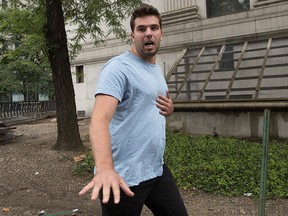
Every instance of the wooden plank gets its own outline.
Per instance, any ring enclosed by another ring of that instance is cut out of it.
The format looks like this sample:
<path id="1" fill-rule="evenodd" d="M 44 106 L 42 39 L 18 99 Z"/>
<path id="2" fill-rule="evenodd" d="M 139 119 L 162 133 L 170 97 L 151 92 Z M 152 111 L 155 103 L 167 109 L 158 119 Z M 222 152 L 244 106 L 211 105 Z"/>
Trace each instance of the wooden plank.
<path id="1" fill-rule="evenodd" d="M 200 92 L 200 96 L 199 94 L 198 100 L 201 100 L 205 91 L 206 88 L 210 80 L 214 73 L 215 69 L 217 65 L 221 59 L 224 52 L 226 48 L 225 44 L 224 44 L 221 49 L 213 66 L 206 80 L 206 81 L 203 86 Z"/>
<path id="2" fill-rule="evenodd" d="M 180 94 L 182 89 L 186 82 L 189 78 L 191 75 L 193 71 L 193 70 L 197 64 L 205 49 L 205 47 L 202 47 L 202 48 L 198 55 L 194 61 L 193 65 L 192 66 L 186 74 L 185 78 L 184 79 L 181 84 L 181 85 L 177 91 L 176 100 L 177 100 Z"/>
<path id="3" fill-rule="evenodd" d="M 272 42 L 272 38 L 269 38 L 267 45 L 267 47 L 264 58 L 261 69 L 260 70 L 258 81 L 256 87 L 255 99 L 256 98 L 258 98 L 261 84 L 262 82 L 263 76 L 265 69 L 266 64 L 268 59 L 268 57 L 271 47 Z"/>
<path id="4" fill-rule="evenodd" d="M 183 50 L 181 51 L 183 52 L 181 52 L 179 57 L 176 60 L 168 72 L 165 78 L 166 80 L 166 82 L 170 79 L 173 73 L 177 67 L 178 65 L 181 61 L 187 50 L 187 48 Z"/>
<path id="5" fill-rule="evenodd" d="M 244 55 L 245 53 L 246 47 L 247 49 L 248 42 L 246 41 L 243 46 L 241 52 L 240 56 L 237 63 L 233 74 L 227 89 L 226 92 L 225 99 L 229 99 L 229 97 L 231 93 L 231 89 L 235 80 L 236 77 L 241 63 Z"/>

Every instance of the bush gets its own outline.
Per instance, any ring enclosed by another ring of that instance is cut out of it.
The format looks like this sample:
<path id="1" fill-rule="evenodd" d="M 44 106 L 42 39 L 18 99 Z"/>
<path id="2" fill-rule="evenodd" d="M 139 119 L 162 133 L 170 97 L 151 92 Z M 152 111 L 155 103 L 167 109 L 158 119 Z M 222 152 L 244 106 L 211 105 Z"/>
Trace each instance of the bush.
<path id="1" fill-rule="evenodd" d="M 196 188 L 209 193 L 228 196 L 241 196 L 246 193 L 251 193 L 255 196 L 259 196 L 260 188 L 260 178 L 262 154 L 262 144 L 260 143 L 232 138 L 202 136 L 197 138 L 188 136 L 178 132 L 171 132 L 167 131 L 167 143 L 164 157 L 165 163 L 169 166 L 178 186 L 184 189 L 189 189 Z M 266 195 L 270 198 L 288 198 L 288 164 L 287 160 L 288 150 L 288 141 L 271 140 L 269 143 L 268 169 Z M 94 161 L 90 151 L 88 152 L 85 159 L 77 164 L 75 172 L 82 175 L 93 174 Z"/>
<path id="2" fill-rule="evenodd" d="M 165 162 L 170 168 L 178 185 L 184 189 L 195 188 L 208 192 L 221 195 L 232 196 L 238 196 L 247 193 L 251 193 L 255 196 L 258 196 L 260 191 L 260 170 L 262 150 L 262 144 L 233 138 L 215 137 L 204 136 L 195 138 L 190 137 L 180 133 L 167 132 L 167 143 L 165 155 Z M 287 163 L 288 143 L 276 141 L 271 141 L 269 146 L 267 188 L 266 193 L 267 197 L 288 197 L 288 167 Z"/>

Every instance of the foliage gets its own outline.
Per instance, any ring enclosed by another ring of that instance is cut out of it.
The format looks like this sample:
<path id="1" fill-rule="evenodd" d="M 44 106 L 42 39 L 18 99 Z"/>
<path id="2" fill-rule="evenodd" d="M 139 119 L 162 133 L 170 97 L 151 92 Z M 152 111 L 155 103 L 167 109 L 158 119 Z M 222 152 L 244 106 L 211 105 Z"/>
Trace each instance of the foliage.
<path id="1" fill-rule="evenodd" d="M 0 70 L 0 77 L 7 77 L 6 81 L 10 81 L 12 76 L 15 82 L 5 82 L 0 91 L 0 93 L 9 94 L 15 90 L 20 91 L 26 96 L 28 89 L 31 94 L 34 91 L 40 91 L 42 94 L 53 95 L 52 79 L 51 70 L 48 59 L 44 28 L 46 21 L 44 3 L 43 1 L 33 0 L 27 1 L 10 0 L 7 8 L 0 10 L 0 41 L 2 45 L 0 47 L 0 63 L 2 68 L 6 67 L 6 70 Z M 94 1 L 84 0 L 86 1 L 63 0 L 62 4 L 64 11 L 68 32 L 68 36 L 72 36 L 69 41 L 70 48 L 70 58 L 75 57 L 76 52 L 81 48 L 81 44 L 88 38 L 93 41 L 95 45 L 103 41 L 112 33 L 117 37 L 124 39 L 128 37 L 126 31 L 123 27 L 122 21 L 127 18 L 133 9 L 143 1 L 139 0 L 122 0 L 112 1 L 108 0 Z M 69 26 L 72 27 L 69 31 Z"/>
<path id="2" fill-rule="evenodd" d="M 70 58 L 74 58 L 76 54 L 81 48 L 81 44 L 86 41 L 87 38 L 96 45 L 100 43 L 105 43 L 105 41 L 110 34 L 114 34 L 117 38 L 127 39 L 127 33 L 121 22 L 129 17 L 134 8 L 142 3 L 142 0 L 115 0 L 117 1 L 105 0 L 94 1 L 88 0 L 79 1 L 71 0 L 63 0 L 62 5 L 66 24 L 66 28 L 70 50 Z M 16 0 L 10 0 L 11 6 L 18 8 L 24 8 L 30 10 L 42 10 L 41 5 L 42 1 L 34 0 L 27 1 L 26 3 Z M 40 17 L 42 15 L 41 20 L 45 17 L 45 12 L 36 14 Z"/>
<path id="3" fill-rule="evenodd" d="M 85 155 L 85 159 L 77 163 L 74 169 L 74 171 L 77 175 L 86 176 L 84 175 L 89 175 L 93 174 L 94 166 L 94 162 L 93 157 L 91 151 L 88 151 Z"/>
<path id="4" fill-rule="evenodd" d="M 268 156 L 269 160 L 268 165 L 268 177 L 267 190 L 270 196 L 277 197 L 283 197 L 288 198 L 288 167 L 287 162 L 288 146 L 288 142 L 286 141 L 280 141 L 273 140 L 270 145 L 269 148 Z"/>
<path id="5" fill-rule="evenodd" d="M 51 72 L 46 52 L 46 43 L 44 37 L 43 25 L 46 22 L 39 7 L 37 8 L 24 8 L 14 7 L 12 8 L 7 8 L 4 10 L 0 10 L 0 37 L 2 44 L 0 51 L 0 66 L 6 70 L 0 70 L 0 75 L 6 77 L 6 80 L 11 82 L 6 82 L 5 88 L 1 88 L 1 93 L 8 94 L 15 91 L 23 93 L 25 96 L 29 93 L 34 96 L 39 91 L 43 94 L 52 95 Z M 30 98 L 26 98 L 27 101 Z"/>
<path id="6" fill-rule="evenodd" d="M 212 193 L 230 196 L 240 196 L 246 193 L 251 193 L 255 196 L 259 196 L 260 186 L 260 171 L 262 148 L 261 144 L 232 138 L 216 137 L 218 138 L 205 136 L 194 138 L 178 133 L 167 132 L 167 145 L 165 157 L 165 161 L 171 169 L 177 183 L 181 188 L 195 188 Z M 287 156 L 288 152 L 288 142 L 271 141 L 269 148 L 268 175 L 267 180 L 267 189 L 266 191 L 267 197 L 288 197 L 288 184 L 287 180 L 288 176 Z"/>
<path id="7" fill-rule="evenodd" d="M 70 44 L 71 50 L 71 55 L 75 54 L 81 47 L 81 43 L 83 43 L 87 38 L 95 44 L 106 42 L 105 41 L 110 34 L 114 34 L 117 38 L 127 39 L 127 32 L 123 26 L 122 22 L 129 17 L 134 8 L 143 2 L 140 0 L 115 0 L 117 1 L 105 0 L 94 1 L 88 0 L 83 1 L 67 0 L 63 0 L 62 3 L 66 21 L 68 25 L 72 27 L 68 34 L 72 36 L 71 41 L 73 42 Z"/>
<path id="8" fill-rule="evenodd" d="M 260 170 L 262 147 L 260 143 L 244 140 L 232 138 L 202 136 L 202 137 L 193 138 L 180 133 L 175 133 L 167 131 L 167 143 L 165 155 L 165 162 L 169 167 L 179 187 L 186 189 L 196 188 L 205 192 L 228 196 L 241 196 L 246 193 L 251 193 L 255 196 L 259 196 L 260 188 Z M 266 196 L 272 198 L 288 198 L 288 168 L 287 164 L 288 146 L 288 141 L 273 140 L 269 143 L 268 170 Z M 77 165 L 78 172 L 92 174 L 94 163 L 90 152 L 88 152 L 86 159 Z"/>
<path id="9" fill-rule="evenodd" d="M 41 67 L 41 64 L 49 61 L 52 71 L 55 96 L 58 134 L 56 143 L 52 148 L 59 149 L 73 150 L 80 147 L 81 143 L 77 121 L 75 97 L 69 60 L 81 47 L 80 43 L 85 42 L 86 36 L 96 44 L 100 41 L 104 41 L 108 35 L 113 34 L 117 37 L 125 38 L 127 35 L 122 25 L 122 21 L 130 16 L 131 11 L 143 1 L 139 0 L 102 0 L 96 1 L 86 0 L 82 1 L 74 0 L 58 0 L 52 1 L 48 0 L 42 1 L 33 0 L 27 1 L 10 0 L 8 5 L 13 6 L 9 9 L 5 9 L 1 20 L 6 17 L 9 23 L 4 22 L 0 23 L 0 30 L 5 30 L 9 34 L 4 35 L 0 34 L 0 41 L 4 40 L 5 46 L 0 46 L 7 50 L 11 49 L 8 55 L 1 53 L 0 55 L 2 63 L 6 64 L 24 59 L 26 62 L 20 64 L 22 70 L 15 70 L 18 66 L 13 67 L 14 71 L 18 74 L 24 70 L 26 75 L 22 81 L 27 90 L 32 77 L 27 78 L 29 73 L 26 68 L 37 69 L 26 61 L 36 63 L 40 70 L 34 70 L 33 77 L 43 77 L 44 72 L 37 76 L 42 68 L 48 69 L 45 67 Z M 69 56 L 67 45 L 67 34 L 66 29 L 70 27 L 77 32 L 70 33 L 73 42 L 72 51 Z M 27 43 L 31 45 L 40 45 L 37 49 L 24 49 L 20 50 L 19 47 L 26 48 L 25 42 L 38 36 L 39 43 Z M 26 37 L 26 35 L 32 36 L 26 27 L 27 26 L 39 32 L 33 37 Z M 20 16 L 11 14 L 5 16 L 8 10 L 13 12 L 14 9 Z M 31 19 L 30 24 L 21 20 L 28 20 L 35 15 L 35 19 Z M 9 37 L 16 40 L 9 45 Z M 15 28 L 19 21 L 21 28 Z M 29 55 L 32 51 L 36 53 L 38 55 Z M 109 29 L 101 29 L 106 26 Z M 43 56 L 46 58 L 39 58 Z"/>
<path id="10" fill-rule="evenodd" d="M 0 84 L 0 95 L 7 95 L 11 92 L 16 92 L 20 91 L 19 85 L 20 87 L 21 83 L 17 80 L 15 78 L 15 74 L 10 72 L 5 66 L 0 64 L 0 77 L 1 75 Z"/>

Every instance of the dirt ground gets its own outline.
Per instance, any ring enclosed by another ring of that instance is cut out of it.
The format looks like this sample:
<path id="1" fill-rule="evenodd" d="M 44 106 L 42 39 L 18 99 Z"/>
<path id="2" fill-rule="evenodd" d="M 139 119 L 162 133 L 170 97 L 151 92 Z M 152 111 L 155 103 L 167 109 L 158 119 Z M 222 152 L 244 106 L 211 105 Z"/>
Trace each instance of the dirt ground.
<path id="1" fill-rule="evenodd" d="M 91 202 L 89 195 L 79 198 L 78 193 L 81 189 L 90 179 L 75 175 L 72 170 L 75 166 L 74 157 L 82 154 L 82 152 L 67 152 L 51 150 L 52 145 L 56 142 L 56 120 L 51 118 L 26 124 L 17 125 L 14 134 L 15 138 L 11 141 L 7 143 L 0 143 L 0 216 L 36 216 L 42 210 L 52 216 L 78 209 L 83 212 L 76 215 L 91 216 L 97 216 L 101 215 L 99 201 Z M 194 191 L 188 191 L 180 190 L 190 216 L 202 216 L 217 215 L 222 216 L 247 215 L 249 216 L 258 215 L 259 200 L 248 197 L 224 197 L 211 195 Z M 266 215 L 281 216 L 288 215 L 288 199 L 280 200 L 267 200 Z M 79 121 L 79 127 L 82 139 L 87 141 L 88 125 L 88 119 Z M 151 212 L 145 207 L 142 212 L 142 216 L 152 216 Z M 90 144 L 86 141 L 83 143 L 88 146 Z"/>

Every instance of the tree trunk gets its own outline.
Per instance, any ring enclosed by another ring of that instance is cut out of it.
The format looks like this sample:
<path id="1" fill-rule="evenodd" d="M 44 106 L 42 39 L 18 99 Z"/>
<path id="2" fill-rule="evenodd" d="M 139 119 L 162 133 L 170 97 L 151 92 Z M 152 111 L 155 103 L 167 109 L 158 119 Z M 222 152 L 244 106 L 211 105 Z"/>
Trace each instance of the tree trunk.
<path id="1" fill-rule="evenodd" d="M 54 91 L 55 89 L 56 108 L 57 124 L 58 132 L 57 141 L 53 148 L 60 150 L 76 150 L 84 148 L 80 136 L 76 112 L 75 95 L 73 85 L 68 51 L 67 42 L 67 38 L 65 29 L 64 18 L 62 9 L 61 0 L 45 0 L 46 4 L 47 25 L 45 31 L 47 43 L 49 58 L 52 68 Z"/>

